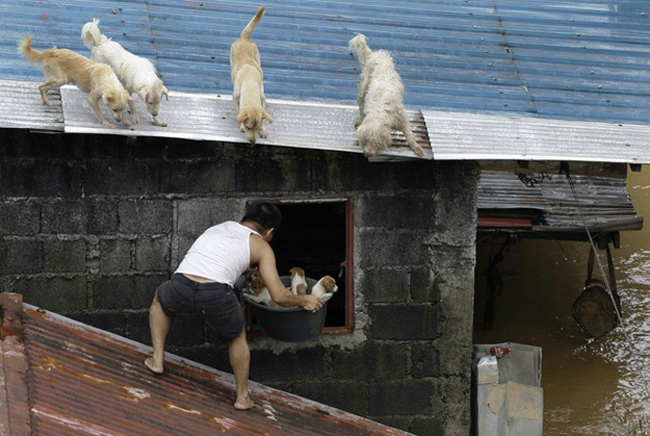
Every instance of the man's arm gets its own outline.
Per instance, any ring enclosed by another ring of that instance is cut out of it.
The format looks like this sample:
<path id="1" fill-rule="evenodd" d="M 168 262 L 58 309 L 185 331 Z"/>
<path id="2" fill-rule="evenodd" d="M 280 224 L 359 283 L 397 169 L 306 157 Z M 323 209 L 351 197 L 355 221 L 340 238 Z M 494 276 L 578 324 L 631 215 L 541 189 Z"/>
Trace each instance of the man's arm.
<path id="1" fill-rule="evenodd" d="M 297 296 L 290 292 L 284 285 L 278 275 L 275 256 L 273 251 L 269 244 L 259 237 L 255 235 L 251 235 L 250 239 L 251 253 L 251 264 L 258 264 L 260 274 L 273 300 L 281 306 L 289 307 L 292 306 L 299 306 L 307 310 L 320 310 L 324 303 L 318 296 L 309 295 Z"/>

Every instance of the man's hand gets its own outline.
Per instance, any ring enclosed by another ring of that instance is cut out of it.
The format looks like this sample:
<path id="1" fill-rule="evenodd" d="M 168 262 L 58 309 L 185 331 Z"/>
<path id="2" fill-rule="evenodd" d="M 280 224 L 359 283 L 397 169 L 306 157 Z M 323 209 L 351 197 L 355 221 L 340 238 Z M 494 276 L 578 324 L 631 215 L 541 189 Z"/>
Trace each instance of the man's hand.
<path id="1" fill-rule="evenodd" d="M 323 307 L 324 303 L 322 299 L 314 295 L 303 295 L 302 298 L 302 302 L 301 307 L 306 310 L 315 312 L 315 311 L 319 310 Z"/>

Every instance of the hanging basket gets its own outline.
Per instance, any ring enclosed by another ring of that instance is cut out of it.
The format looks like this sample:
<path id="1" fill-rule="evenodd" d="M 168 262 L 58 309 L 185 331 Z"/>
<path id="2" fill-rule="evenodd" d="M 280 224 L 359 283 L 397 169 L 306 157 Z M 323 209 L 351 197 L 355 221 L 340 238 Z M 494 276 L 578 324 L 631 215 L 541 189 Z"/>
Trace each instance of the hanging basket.
<path id="1" fill-rule="evenodd" d="M 618 317 L 616 310 L 620 311 L 620 298 L 617 292 L 615 278 L 614 267 L 609 246 L 607 245 L 608 270 L 609 274 L 608 279 L 617 308 L 613 304 L 605 284 L 602 280 L 592 278 L 594 255 L 593 251 L 590 251 L 588 270 L 588 276 L 583 290 L 573 303 L 573 316 L 579 324 L 586 335 L 597 339 L 602 337 L 614 329 L 618 324 Z"/>

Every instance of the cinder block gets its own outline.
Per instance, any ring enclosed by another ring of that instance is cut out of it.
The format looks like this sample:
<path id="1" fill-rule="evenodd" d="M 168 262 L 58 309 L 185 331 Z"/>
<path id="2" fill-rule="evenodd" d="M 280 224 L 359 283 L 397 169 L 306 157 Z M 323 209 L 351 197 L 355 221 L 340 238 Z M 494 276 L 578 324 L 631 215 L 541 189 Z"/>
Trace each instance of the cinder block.
<path id="1" fill-rule="evenodd" d="M 290 353 L 286 352 L 279 355 L 269 351 L 259 350 L 251 350 L 251 378 L 263 382 L 276 380 L 281 381 L 289 379 L 294 380 L 307 380 L 322 379 L 324 375 L 324 349 L 320 348 L 305 348 Z"/>
<path id="2" fill-rule="evenodd" d="M 414 267 L 421 266 L 424 262 L 428 261 L 428 257 L 426 247 L 423 242 L 423 236 L 422 232 L 414 231 L 391 231 L 387 229 L 373 230 L 364 229 L 357 233 L 359 240 L 359 250 L 355 259 L 360 268 L 366 269 L 371 268 L 408 267 L 409 266 Z"/>
<path id="3" fill-rule="evenodd" d="M 121 336 L 126 337 L 126 317 L 127 315 L 122 312 L 98 312 L 90 312 L 72 313 L 68 315 L 71 318 L 83 323 Z"/>
<path id="4" fill-rule="evenodd" d="M 35 240 L 20 240 L 11 239 L 0 241 L 0 275 L 38 273 L 43 271 L 43 242 Z"/>
<path id="5" fill-rule="evenodd" d="M 208 228 L 226 221 L 235 221 L 239 222 L 245 213 L 246 199 L 201 199 L 179 200 L 177 210 L 178 234 L 182 237 L 186 237 L 192 240 L 192 241 L 202 234 Z M 184 256 L 185 251 L 181 252 Z"/>
<path id="6" fill-rule="evenodd" d="M 363 207 L 361 210 L 360 225 L 364 227 L 376 227 L 388 229 L 425 229 L 430 232 L 434 227 L 437 204 L 435 197 L 430 193 L 423 195 L 404 193 L 400 195 L 365 195 L 363 198 Z"/>
<path id="7" fill-rule="evenodd" d="M 235 171 L 234 162 L 230 161 L 217 161 L 201 159 L 196 159 L 189 161 L 173 161 L 164 165 L 161 171 L 161 191 L 167 193 L 198 194 L 214 194 L 231 192 L 235 190 Z"/>
<path id="8" fill-rule="evenodd" d="M 44 242 L 44 270 L 47 272 L 86 272 L 86 243 L 83 239 L 73 240 L 62 240 L 57 238 Z"/>
<path id="9" fill-rule="evenodd" d="M 162 275 L 148 276 L 114 276 L 100 277 L 93 281 L 93 308 L 98 309 L 110 310 L 129 309 L 141 309 L 150 307 L 156 288 L 168 278 Z"/>
<path id="10" fill-rule="evenodd" d="M 388 342 L 384 343 L 372 342 L 365 349 L 367 369 L 370 379 L 375 380 L 381 380 L 402 379 L 407 377 L 408 359 L 407 344 L 403 342 Z"/>
<path id="11" fill-rule="evenodd" d="M 353 413 L 359 415 L 367 415 L 368 391 L 367 386 L 351 380 L 349 381 L 331 381 L 309 382 L 299 382 L 294 384 L 292 392 L 296 394 L 310 399 L 314 401 Z"/>
<path id="12" fill-rule="evenodd" d="M 72 278 L 58 277 L 49 278 L 39 277 L 21 277 L 5 288 L 9 292 L 22 293 L 24 302 L 58 313 L 65 314 L 73 312 L 78 312 L 87 309 L 87 292 L 86 279 L 83 277 Z"/>
<path id="13" fill-rule="evenodd" d="M 389 305 L 370 305 L 368 313 L 371 319 L 371 324 L 368 328 L 369 337 L 373 339 L 392 339 L 403 340 L 426 339 L 435 339 L 438 335 L 438 312 L 428 305 L 402 305 L 393 304 Z"/>
<path id="14" fill-rule="evenodd" d="M 444 421 L 445 417 L 441 414 L 441 416 L 427 417 L 416 417 L 413 421 L 411 426 L 408 430 L 413 433 L 420 436 L 440 436 L 445 434 L 445 430 Z"/>
<path id="15" fill-rule="evenodd" d="M 431 342 L 427 341 L 428 342 L 421 342 L 413 343 L 411 347 L 411 375 L 415 378 L 438 377 L 440 376 L 440 362 L 439 351 Z"/>
<path id="16" fill-rule="evenodd" d="M 440 283 L 442 279 L 436 275 L 430 268 L 426 267 L 424 268 L 416 268 L 411 272 L 410 289 L 410 294 L 413 302 L 420 303 L 439 303 L 441 298 Z"/>
<path id="17" fill-rule="evenodd" d="M 141 272 L 162 271 L 166 272 L 170 269 L 171 245 L 169 238 L 166 236 L 158 237 L 141 237 L 136 240 L 136 269 Z"/>
<path id="18" fill-rule="evenodd" d="M 39 159 L 27 159 L 21 158 L 16 160 L 8 159 L 0 161 L 0 174 L 9 175 L 2 178 L 3 195 L 10 197 L 79 197 L 82 192 L 81 176 L 82 172 L 81 166 L 72 162 L 64 162 Z"/>
<path id="19" fill-rule="evenodd" d="M 436 382 L 430 380 L 399 380 L 371 384 L 369 390 L 369 415 L 427 415 L 432 413 L 432 398 L 436 398 L 437 392 Z"/>
<path id="20" fill-rule="evenodd" d="M 101 273 L 120 272 L 125 273 L 129 271 L 131 267 L 131 247 L 132 241 L 124 239 L 109 239 L 100 241 L 100 255 L 99 262 Z"/>
<path id="21" fill-rule="evenodd" d="M 118 205 L 118 212 L 120 223 L 119 230 L 124 233 L 134 233 L 140 235 L 145 234 L 149 235 L 154 234 L 166 234 L 172 231 L 172 220 L 173 210 L 171 201 L 161 200 L 148 200 L 128 200 L 120 201 Z"/>
<path id="22" fill-rule="evenodd" d="M 159 161 L 124 159 L 115 160 L 111 159 L 86 160 L 85 183 L 85 194 L 90 195 L 140 195 L 158 193 L 160 176 L 159 169 Z"/>
<path id="23" fill-rule="evenodd" d="M 23 201 L 9 202 L 5 201 L 0 203 L 0 236 L 18 235 L 25 236 L 30 236 L 39 233 L 40 229 L 40 215 L 41 207 L 38 203 Z"/>
<path id="24" fill-rule="evenodd" d="M 361 287 L 364 297 L 364 302 L 372 303 L 407 302 L 409 294 L 409 274 L 406 270 L 394 268 L 396 269 L 369 269 L 363 271 L 363 278 Z"/>

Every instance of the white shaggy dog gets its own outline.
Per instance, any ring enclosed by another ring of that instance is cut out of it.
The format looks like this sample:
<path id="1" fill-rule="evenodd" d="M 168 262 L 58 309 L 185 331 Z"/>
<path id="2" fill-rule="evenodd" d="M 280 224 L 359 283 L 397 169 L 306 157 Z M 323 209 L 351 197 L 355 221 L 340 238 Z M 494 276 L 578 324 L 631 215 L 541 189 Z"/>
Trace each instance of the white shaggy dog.
<path id="1" fill-rule="evenodd" d="M 362 69 L 358 89 L 358 95 L 359 117 L 357 122 L 358 144 L 363 148 L 365 156 L 375 156 L 389 147 L 391 142 L 391 130 L 396 129 L 402 131 L 409 146 L 418 156 L 423 156 L 423 150 L 417 143 L 410 126 L 410 122 L 406 114 L 403 101 L 404 89 L 401 79 L 394 67 L 393 60 L 388 52 L 384 50 L 373 51 L 368 47 L 366 35 L 358 34 L 349 43 L 349 49 L 357 53 Z"/>
<path id="2" fill-rule="evenodd" d="M 158 116 L 160 104 L 163 96 L 168 99 L 168 90 L 157 75 L 154 65 L 147 59 L 135 55 L 126 50 L 118 43 L 103 35 L 98 28 L 99 20 L 94 20 L 85 24 L 82 29 L 81 35 L 85 44 L 91 51 L 93 61 L 107 64 L 113 69 L 126 89 L 130 94 L 135 93 L 146 103 L 148 112 L 152 115 L 155 126 L 167 127 L 166 123 L 161 122 Z M 130 101 L 129 106 L 134 124 L 140 124 L 141 120 L 137 114 L 134 102 Z"/>

